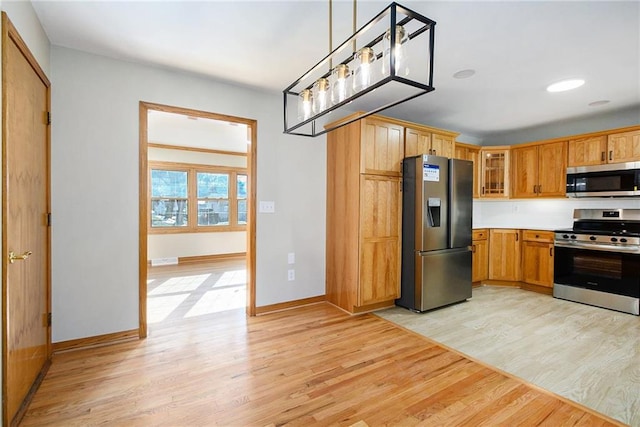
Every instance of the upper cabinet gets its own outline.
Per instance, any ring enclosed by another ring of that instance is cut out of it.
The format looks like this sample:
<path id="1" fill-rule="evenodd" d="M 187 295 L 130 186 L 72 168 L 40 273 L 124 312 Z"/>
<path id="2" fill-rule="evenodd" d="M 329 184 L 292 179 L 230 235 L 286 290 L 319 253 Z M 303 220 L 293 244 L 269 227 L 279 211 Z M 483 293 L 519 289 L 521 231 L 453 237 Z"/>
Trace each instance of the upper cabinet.
<path id="1" fill-rule="evenodd" d="M 511 181 L 512 197 L 517 198 L 546 197 L 564 197 L 566 193 L 566 171 L 567 145 L 565 141 L 550 143 L 545 143 L 512 148 L 511 153 L 512 172 Z"/>
<path id="2" fill-rule="evenodd" d="M 407 127 L 405 133 L 405 156 L 408 157 L 423 154 L 436 155 L 451 158 L 454 153 L 454 144 L 455 134 L 450 134 L 435 132 L 431 129 L 427 128 L 419 128 Z"/>
<path id="3" fill-rule="evenodd" d="M 567 158 L 569 167 L 606 164 L 607 163 L 617 163 L 633 161 L 640 161 L 640 130 L 630 131 L 606 135 L 607 134 L 601 134 L 569 140 Z"/>
<path id="4" fill-rule="evenodd" d="M 480 195 L 480 146 L 471 145 L 469 144 L 455 143 L 454 157 L 458 159 L 473 161 L 473 198 L 478 198 Z"/>
<path id="5" fill-rule="evenodd" d="M 401 163 L 404 156 L 404 126 L 370 117 L 365 120 L 361 120 L 362 145 L 361 150 L 361 173 L 394 176 L 400 176 L 402 170 Z M 357 136 L 354 140 L 358 140 Z"/>
<path id="6" fill-rule="evenodd" d="M 608 151 L 607 156 L 607 161 L 610 163 L 627 162 L 640 160 L 640 130 L 633 131 L 608 135 L 607 147 Z"/>
<path id="7" fill-rule="evenodd" d="M 480 197 L 491 198 L 509 198 L 509 159 L 510 149 L 494 147 L 489 149 L 482 148 L 480 151 Z"/>

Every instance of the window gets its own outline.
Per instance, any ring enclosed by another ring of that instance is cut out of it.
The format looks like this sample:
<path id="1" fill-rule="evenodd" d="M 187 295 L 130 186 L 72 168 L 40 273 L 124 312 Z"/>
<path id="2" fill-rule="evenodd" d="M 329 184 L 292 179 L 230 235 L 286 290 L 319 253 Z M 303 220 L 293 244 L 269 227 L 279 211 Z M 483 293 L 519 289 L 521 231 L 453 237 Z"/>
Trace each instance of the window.
<path id="1" fill-rule="evenodd" d="M 243 169 L 226 168 L 203 165 L 179 164 L 160 162 L 151 162 L 150 167 L 150 190 L 151 208 L 150 233 L 229 231 L 245 230 L 247 221 L 247 176 Z"/>

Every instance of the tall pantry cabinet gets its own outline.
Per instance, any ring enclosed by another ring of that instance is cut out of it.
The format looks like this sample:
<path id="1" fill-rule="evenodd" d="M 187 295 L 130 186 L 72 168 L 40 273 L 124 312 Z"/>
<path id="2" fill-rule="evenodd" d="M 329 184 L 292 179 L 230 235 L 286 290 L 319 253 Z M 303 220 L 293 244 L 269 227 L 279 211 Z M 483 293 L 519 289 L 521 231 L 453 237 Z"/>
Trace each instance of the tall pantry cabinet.
<path id="1" fill-rule="evenodd" d="M 393 305 L 395 299 L 399 297 L 401 248 L 401 163 L 404 156 L 404 126 L 372 116 L 339 128 L 327 134 L 327 230 L 326 253 L 326 296 L 328 301 L 349 312 L 356 313 Z"/>

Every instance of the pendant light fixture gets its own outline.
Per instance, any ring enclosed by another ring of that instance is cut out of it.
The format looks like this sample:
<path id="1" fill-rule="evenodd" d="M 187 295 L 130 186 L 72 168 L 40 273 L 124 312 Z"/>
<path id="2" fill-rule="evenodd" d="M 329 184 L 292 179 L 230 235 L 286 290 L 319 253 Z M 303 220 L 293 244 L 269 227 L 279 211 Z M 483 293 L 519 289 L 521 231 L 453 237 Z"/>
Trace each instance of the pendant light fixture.
<path id="1" fill-rule="evenodd" d="M 329 0 L 329 54 L 317 64 L 284 90 L 284 132 L 304 136 L 317 136 L 370 115 L 433 91 L 433 67 L 435 22 L 394 2 L 355 32 L 356 4 L 354 0 L 354 34 L 332 51 L 332 6 Z"/>

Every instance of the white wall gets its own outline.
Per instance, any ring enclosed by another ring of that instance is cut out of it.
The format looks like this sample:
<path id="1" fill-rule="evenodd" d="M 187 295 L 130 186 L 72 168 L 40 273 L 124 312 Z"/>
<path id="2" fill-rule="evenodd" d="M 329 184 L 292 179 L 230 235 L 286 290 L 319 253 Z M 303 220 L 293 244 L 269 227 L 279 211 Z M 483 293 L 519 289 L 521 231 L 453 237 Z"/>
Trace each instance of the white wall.
<path id="1" fill-rule="evenodd" d="M 473 228 L 500 228 L 541 229 L 552 230 L 572 227 L 573 221 L 573 210 L 582 208 L 605 209 L 633 208 L 640 209 L 640 199 L 620 198 L 564 198 L 560 199 L 523 199 L 503 201 L 489 200 L 473 200 Z"/>
<path id="2" fill-rule="evenodd" d="M 138 101 L 144 101 L 190 108 L 258 120 L 258 141 L 257 190 L 258 200 L 275 200 L 276 214 L 257 214 L 257 231 L 256 302 L 260 306 L 324 294 L 325 190 L 326 151 L 324 137 L 312 139 L 282 134 L 281 97 L 219 83 L 193 75 L 168 71 L 83 53 L 65 48 L 53 47 L 51 56 L 53 121 L 52 128 L 53 286 L 54 342 L 135 329 L 138 321 Z M 296 252 L 296 281 L 287 282 L 287 252 Z M 105 204 L 120 207 L 117 215 L 104 208 Z"/>

